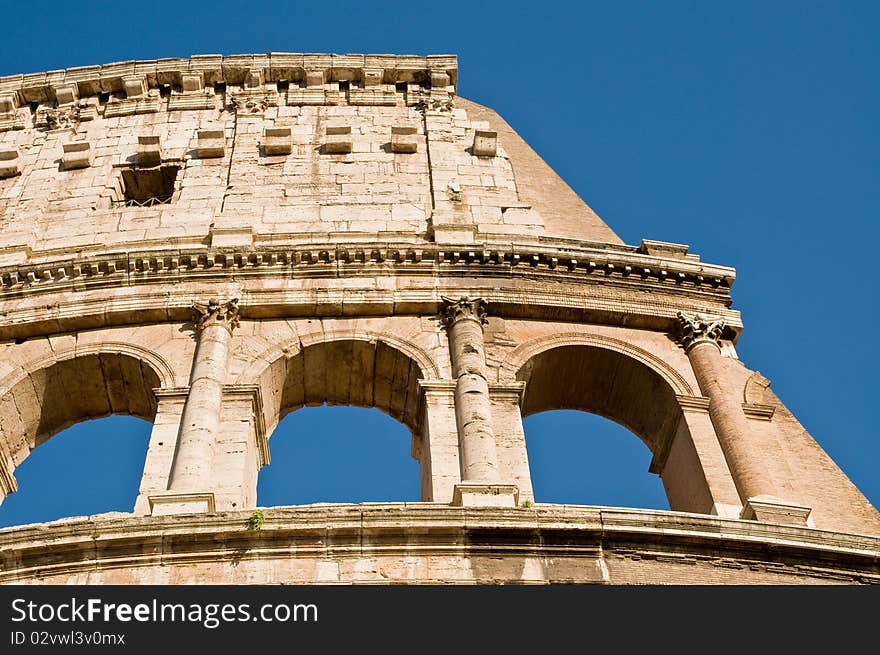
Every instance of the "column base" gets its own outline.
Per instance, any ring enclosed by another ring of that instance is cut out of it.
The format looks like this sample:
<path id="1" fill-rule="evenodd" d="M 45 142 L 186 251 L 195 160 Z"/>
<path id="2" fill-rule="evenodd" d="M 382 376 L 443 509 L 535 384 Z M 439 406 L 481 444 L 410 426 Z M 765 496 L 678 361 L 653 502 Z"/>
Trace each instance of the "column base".
<path id="1" fill-rule="evenodd" d="M 210 513 L 215 512 L 215 498 L 212 492 L 205 493 L 166 493 L 149 496 L 150 513 L 155 516 L 179 514 Z"/>
<path id="2" fill-rule="evenodd" d="M 740 518 L 748 520 L 753 520 L 761 522 L 791 525 L 806 526 L 811 512 L 811 508 L 793 504 L 770 496 L 756 496 L 748 499 L 743 508 Z"/>
<path id="3" fill-rule="evenodd" d="M 495 507 L 518 507 L 519 493 L 517 485 L 507 484 L 461 483 L 454 486 L 452 505 L 472 507 L 478 506 Z"/>

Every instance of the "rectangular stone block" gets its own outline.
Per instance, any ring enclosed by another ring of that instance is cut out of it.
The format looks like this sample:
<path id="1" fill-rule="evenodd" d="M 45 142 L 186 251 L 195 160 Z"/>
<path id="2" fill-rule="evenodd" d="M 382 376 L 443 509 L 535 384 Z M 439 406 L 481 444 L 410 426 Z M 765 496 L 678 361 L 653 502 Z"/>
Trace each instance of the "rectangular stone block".
<path id="1" fill-rule="evenodd" d="M 326 127 L 325 152 L 332 154 L 346 154 L 352 152 L 352 141 L 351 126 L 330 126 Z"/>
<path id="2" fill-rule="evenodd" d="M 519 493 L 516 485 L 498 484 L 459 483 L 455 485 L 453 495 L 453 505 L 459 506 L 490 507 L 517 507 L 519 502 Z"/>
<path id="3" fill-rule="evenodd" d="M 152 515 L 191 514 L 196 513 L 213 513 L 215 509 L 215 501 L 213 492 L 199 493 L 180 494 L 168 493 L 149 496 L 150 511 Z"/>
<path id="4" fill-rule="evenodd" d="M 310 88 L 323 86 L 326 78 L 324 69 L 312 69 L 306 71 L 305 74 L 306 86 Z"/>
<path id="5" fill-rule="evenodd" d="M 447 72 L 435 71 L 431 71 L 431 84 L 432 88 L 447 88 L 450 84 L 450 77 Z"/>
<path id="6" fill-rule="evenodd" d="M 497 132 L 490 130 L 475 130 L 473 149 L 473 155 L 480 157 L 495 157 L 497 153 Z"/>
<path id="7" fill-rule="evenodd" d="M 414 126 L 392 126 L 391 145 L 392 152 L 397 153 L 413 153 L 417 152 L 417 128 Z"/>
<path id="8" fill-rule="evenodd" d="M 221 129 L 207 129 L 198 131 L 197 153 L 200 158 L 212 158 L 223 157 L 225 152 L 225 132 Z"/>
<path id="9" fill-rule="evenodd" d="M 61 165 L 62 170 L 69 170 L 85 168 L 91 166 L 92 152 L 89 142 L 74 142 L 64 144 Z"/>
<path id="10" fill-rule="evenodd" d="M 810 508 L 768 497 L 752 497 L 746 502 L 742 512 L 741 518 L 761 522 L 801 526 L 808 525 L 808 520 L 811 513 Z"/>
<path id="11" fill-rule="evenodd" d="M 264 133 L 263 148 L 266 155 L 286 155 L 290 154 L 292 150 L 291 135 L 291 129 L 288 127 L 267 127 Z"/>
<path id="12" fill-rule="evenodd" d="M 122 82 L 127 98 L 139 98 L 147 93 L 147 84 L 145 76 L 141 75 L 127 75 L 122 78 Z"/>
<path id="13" fill-rule="evenodd" d="M 157 135 L 140 135 L 138 138 L 138 164 L 145 166 L 155 166 L 160 164 L 162 159 L 162 154 L 160 142 L 160 137 Z"/>
<path id="14" fill-rule="evenodd" d="M 250 69 L 246 75 L 244 82 L 244 88 L 250 90 L 261 89 L 264 83 L 263 71 L 259 68 L 253 68 L 255 69 Z"/>
<path id="15" fill-rule="evenodd" d="M 58 105 L 70 104 L 76 101 L 78 96 L 76 84 L 65 84 L 54 87 L 54 90 L 56 101 Z"/>
<path id="16" fill-rule="evenodd" d="M 7 178 L 19 175 L 21 172 L 21 168 L 18 150 L 14 149 L 5 148 L 0 150 L 0 178 Z"/>
<path id="17" fill-rule="evenodd" d="M 193 72 L 192 71 L 182 73 L 181 78 L 181 88 L 184 93 L 198 93 L 203 91 L 204 87 L 204 76 L 202 72 Z"/>

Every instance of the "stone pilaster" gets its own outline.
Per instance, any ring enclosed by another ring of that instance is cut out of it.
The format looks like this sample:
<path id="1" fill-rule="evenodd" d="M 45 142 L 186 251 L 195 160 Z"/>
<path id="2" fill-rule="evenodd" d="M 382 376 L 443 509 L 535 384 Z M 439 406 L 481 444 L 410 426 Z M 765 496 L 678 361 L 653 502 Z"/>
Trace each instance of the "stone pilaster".
<path id="1" fill-rule="evenodd" d="M 168 486 L 168 493 L 149 497 L 153 514 L 207 511 L 214 511 L 215 503 L 213 488 L 213 457 L 219 429 L 229 346 L 232 333 L 238 322 L 238 300 L 234 299 L 224 303 L 212 298 L 208 304 L 194 303 L 193 308 L 197 342 L 190 379 L 190 389 L 183 409 L 177 443 Z"/>
<path id="2" fill-rule="evenodd" d="M 517 486 L 520 503 L 533 502 L 534 498 L 522 416 L 521 406 L 525 385 L 523 381 L 508 383 L 491 383 L 489 387 L 494 432 L 501 479 L 512 482 Z"/>
<path id="3" fill-rule="evenodd" d="M 157 400 L 157 410 L 153 422 L 138 495 L 134 508 L 134 514 L 150 514 L 152 510 L 150 498 L 166 495 L 183 411 L 189 391 L 186 387 L 153 390 Z"/>
<path id="4" fill-rule="evenodd" d="M 726 376 L 720 342 L 724 328 L 724 320 L 698 315 L 688 316 L 679 311 L 677 337 L 687 354 L 702 393 L 709 399 L 709 415 L 743 505 L 742 518 L 771 522 L 806 524 L 810 509 L 778 499 L 776 484 L 761 460 L 761 448 L 749 425 L 737 393 Z"/>
<path id="5" fill-rule="evenodd" d="M 486 370 L 483 327 L 486 322 L 486 301 L 463 297 L 457 300 L 444 298 L 443 315 L 450 348 L 454 384 L 455 413 L 459 439 L 461 472 L 462 482 L 454 488 L 454 503 L 461 504 L 486 505 L 516 505 L 518 492 L 514 484 L 502 484 L 491 414 L 491 404 Z"/>
<path id="6" fill-rule="evenodd" d="M 427 502 L 452 503 L 454 496 L 454 489 L 461 481 L 460 451 L 455 410 L 455 383 L 447 380 L 420 380 L 419 384 L 424 398 L 421 435 L 414 442 L 413 455 L 420 461 L 421 485 L 421 500 Z"/>

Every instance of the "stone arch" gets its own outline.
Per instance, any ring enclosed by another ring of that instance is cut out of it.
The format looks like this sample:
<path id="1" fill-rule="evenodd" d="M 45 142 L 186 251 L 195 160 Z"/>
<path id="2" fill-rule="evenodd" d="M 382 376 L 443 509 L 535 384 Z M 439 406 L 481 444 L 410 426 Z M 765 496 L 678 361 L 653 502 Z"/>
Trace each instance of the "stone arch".
<path id="1" fill-rule="evenodd" d="M 32 450 L 62 430 L 79 422 L 119 414 L 131 415 L 151 422 L 155 419 L 157 404 L 153 389 L 175 383 L 173 373 L 168 363 L 156 354 L 130 344 L 106 343 L 71 349 L 29 363 L 0 383 L 0 480 L 2 496 L 17 489 L 13 473 Z"/>
<path id="2" fill-rule="evenodd" d="M 524 364 L 537 355 L 547 350 L 564 346 L 589 346 L 614 351 L 638 361 L 663 378 L 678 395 L 691 396 L 696 395 L 692 387 L 682 375 L 671 366 L 650 352 L 619 339 L 602 335 L 570 332 L 535 338 L 520 345 L 510 352 L 498 369 L 499 382 L 512 382 L 518 379 L 517 375 Z"/>
<path id="3" fill-rule="evenodd" d="M 261 389 L 267 434 L 271 434 L 277 424 L 288 413 L 306 405 L 335 404 L 377 408 L 404 424 L 415 434 L 419 431 L 422 418 L 420 379 L 439 379 L 440 369 L 427 352 L 411 342 L 396 336 L 366 331 L 347 330 L 309 333 L 290 343 L 272 347 L 259 356 L 254 364 L 242 373 L 237 381 L 244 384 L 256 382 Z"/>
<path id="4" fill-rule="evenodd" d="M 599 415 L 621 424 L 641 439 L 653 454 L 650 471 L 660 475 L 672 510 L 708 513 L 717 511 L 718 475 L 725 476 L 712 468 L 720 452 L 705 410 L 706 401 L 693 393 L 691 385 L 669 365 L 647 351 L 616 339 L 597 335 L 564 334 L 532 340 L 515 349 L 502 364 L 498 376 L 504 381 L 518 380 L 526 383 L 522 401 L 522 416 L 549 410 L 572 409 Z"/>

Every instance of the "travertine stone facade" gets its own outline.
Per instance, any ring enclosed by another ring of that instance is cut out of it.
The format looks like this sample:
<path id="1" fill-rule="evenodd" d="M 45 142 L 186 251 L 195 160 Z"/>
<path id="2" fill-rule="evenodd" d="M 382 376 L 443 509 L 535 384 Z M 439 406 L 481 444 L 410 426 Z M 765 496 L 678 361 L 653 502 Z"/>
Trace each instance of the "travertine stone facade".
<path id="1" fill-rule="evenodd" d="M 16 491 L 15 469 L 42 441 L 78 421 L 120 412 L 154 423 L 134 516 L 62 521 L 46 527 L 0 530 L 0 580 L 61 582 L 482 581 L 712 582 L 877 581 L 877 539 L 855 535 L 880 535 L 880 516 L 774 395 L 767 380 L 738 361 L 734 345 L 743 326 L 730 298 L 733 269 L 703 262 L 684 245 L 647 241 L 626 246 L 495 112 L 456 96 L 457 62 L 454 57 L 269 54 L 114 64 L 0 78 L 0 497 Z M 420 463 L 423 504 L 274 510 L 265 535 L 243 533 L 274 428 L 288 412 L 319 403 L 377 407 L 412 431 L 412 454 Z M 564 407 L 597 413 L 629 427 L 653 452 L 651 471 L 661 476 L 673 513 L 542 506 L 532 489 L 521 417 Z M 355 555 L 332 551 L 346 540 L 359 544 Z M 502 542 L 517 546 L 500 558 L 492 549 Z M 572 540 L 553 546 L 564 526 Z"/>

